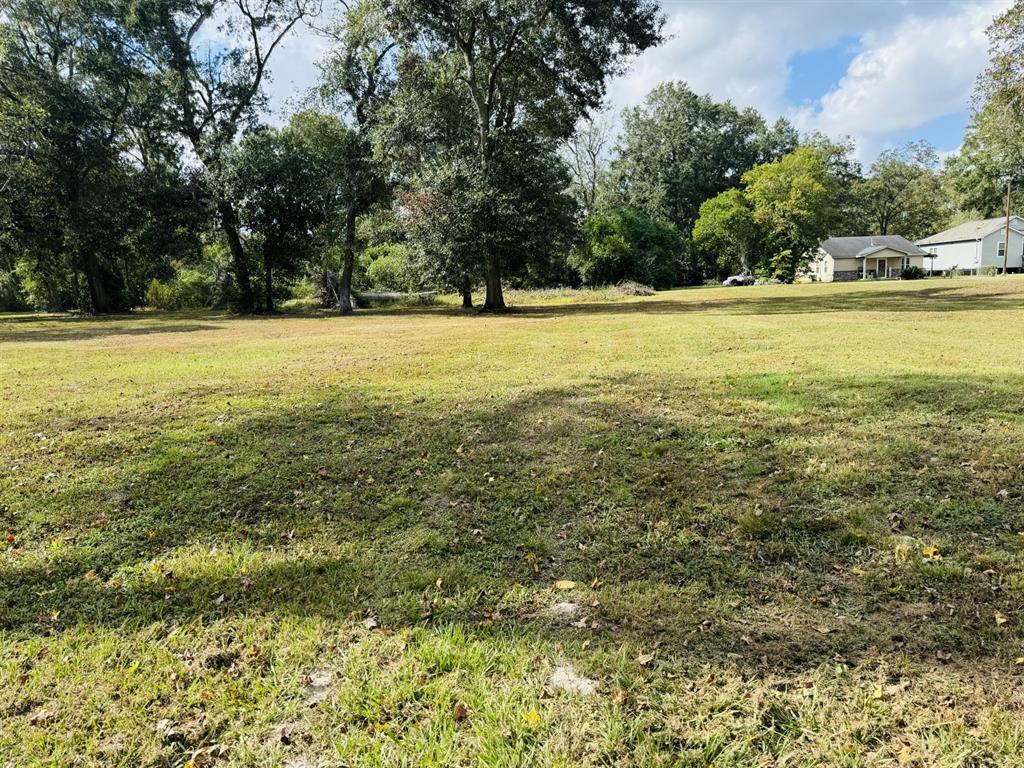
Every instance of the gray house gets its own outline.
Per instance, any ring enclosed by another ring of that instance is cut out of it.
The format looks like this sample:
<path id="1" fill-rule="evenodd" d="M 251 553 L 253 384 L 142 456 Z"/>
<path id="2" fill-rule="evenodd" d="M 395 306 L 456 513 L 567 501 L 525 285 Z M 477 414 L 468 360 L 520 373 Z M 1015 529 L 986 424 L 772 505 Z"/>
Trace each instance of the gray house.
<path id="1" fill-rule="evenodd" d="M 870 279 L 899 278 L 903 269 L 912 266 L 924 268 L 923 260 L 929 253 L 899 235 L 834 237 L 821 242 L 808 267 L 808 276 L 815 281 L 825 282 Z"/>
<path id="2" fill-rule="evenodd" d="M 946 272 L 956 269 L 972 275 L 987 267 L 1001 270 L 1004 263 L 1004 253 L 1006 246 L 1006 217 L 970 221 L 926 238 L 917 243 L 928 251 L 925 262 L 926 268 L 933 272 Z M 1009 271 L 1017 272 L 1021 270 L 1024 257 L 1024 218 L 1014 215 L 1010 221 L 1010 241 L 1006 264 Z"/>

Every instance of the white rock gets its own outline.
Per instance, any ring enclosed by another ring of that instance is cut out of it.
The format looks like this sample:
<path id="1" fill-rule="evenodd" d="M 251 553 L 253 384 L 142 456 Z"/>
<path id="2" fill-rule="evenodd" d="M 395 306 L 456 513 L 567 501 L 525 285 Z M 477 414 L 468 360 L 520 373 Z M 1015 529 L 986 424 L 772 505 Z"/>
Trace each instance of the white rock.
<path id="1" fill-rule="evenodd" d="M 587 695 L 596 693 L 597 686 L 595 681 L 578 675 L 570 664 L 554 668 L 549 680 L 549 685 L 556 690 L 563 690 L 567 692 Z"/>

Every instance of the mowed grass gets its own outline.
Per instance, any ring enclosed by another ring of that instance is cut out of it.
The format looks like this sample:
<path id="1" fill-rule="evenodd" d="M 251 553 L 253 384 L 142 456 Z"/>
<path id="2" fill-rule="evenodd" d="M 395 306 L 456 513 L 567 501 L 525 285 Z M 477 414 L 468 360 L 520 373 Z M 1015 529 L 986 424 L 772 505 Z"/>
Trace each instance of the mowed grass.
<path id="1" fill-rule="evenodd" d="M 533 303 L 500 318 L 437 308 L 249 319 L 217 315 L 149 315 L 112 319 L 0 315 L 0 712 L 0 766 L 110 766 L 737 766 L 1021 766 L 1024 753 L 1024 278 L 981 278 L 916 282 L 684 290 L 622 301 Z M 593 692 L 565 691 L 556 684 L 574 674 L 592 681 Z"/>

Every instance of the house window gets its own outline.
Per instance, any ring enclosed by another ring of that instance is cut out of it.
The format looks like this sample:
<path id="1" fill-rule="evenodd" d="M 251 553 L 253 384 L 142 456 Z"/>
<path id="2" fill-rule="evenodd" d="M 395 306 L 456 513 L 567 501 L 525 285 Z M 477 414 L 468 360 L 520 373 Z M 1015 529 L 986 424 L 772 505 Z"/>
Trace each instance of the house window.
<path id="1" fill-rule="evenodd" d="M 999 258 L 1003 258 L 1005 254 L 1006 250 L 1006 241 L 1000 241 L 998 245 L 997 254 Z"/>
<path id="2" fill-rule="evenodd" d="M 906 255 L 902 257 L 901 269 L 905 270 L 909 268 L 911 264 L 909 256 Z"/>

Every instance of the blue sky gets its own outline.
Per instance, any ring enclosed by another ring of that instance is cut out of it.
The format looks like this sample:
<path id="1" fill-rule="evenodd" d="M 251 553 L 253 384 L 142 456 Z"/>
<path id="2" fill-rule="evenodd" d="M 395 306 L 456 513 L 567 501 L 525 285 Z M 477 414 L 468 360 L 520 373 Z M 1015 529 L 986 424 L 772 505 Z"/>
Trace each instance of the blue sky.
<path id="1" fill-rule="evenodd" d="M 927 139 L 943 154 L 957 151 L 969 116 L 974 82 L 988 60 L 985 28 L 993 17 L 1009 7 L 1011 0 L 662 0 L 667 19 L 665 44 L 638 57 L 627 73 L 609 84 L 609 102 L 615 111 L 639 103 L 655 84 L 667 80 L 684 80 L 696 91 L 757 109 L 770 120 L 784 115 L 803 131 L 819 130 L 833 137 L 849 136 L 855 140 L 860 161 L 870 163 L 882 150 L 910 140 Z M 309 31 L 301 31 L 288 41 L 273 64 L 274 78 L 269 88 L 272 108 L 281 113 L 316 80 L 316 62 L 324 50 L 324 43 Z"/>

